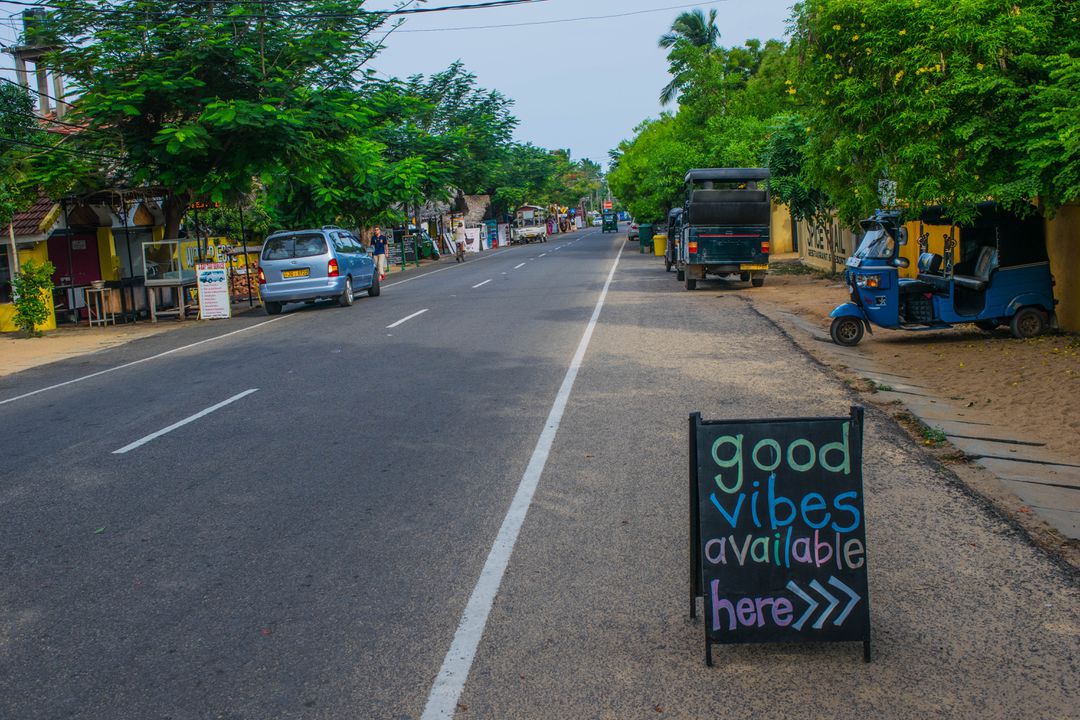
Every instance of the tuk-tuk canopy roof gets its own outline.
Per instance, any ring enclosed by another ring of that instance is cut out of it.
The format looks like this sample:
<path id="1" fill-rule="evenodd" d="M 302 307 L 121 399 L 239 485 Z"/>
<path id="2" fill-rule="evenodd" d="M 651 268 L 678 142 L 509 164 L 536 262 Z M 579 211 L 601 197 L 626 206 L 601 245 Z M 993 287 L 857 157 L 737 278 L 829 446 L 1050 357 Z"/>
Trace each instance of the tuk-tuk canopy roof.
<path id="1" fill-rule="evenodd" d="M 685 176 L 684 183 L 688 184 L 695 181 L 705 181 L 709 180 L 729 182 L 767 180 L 770 178 L 770 171 L 766 168 L 706 168 L 704 169 L 691 169 Z"/>

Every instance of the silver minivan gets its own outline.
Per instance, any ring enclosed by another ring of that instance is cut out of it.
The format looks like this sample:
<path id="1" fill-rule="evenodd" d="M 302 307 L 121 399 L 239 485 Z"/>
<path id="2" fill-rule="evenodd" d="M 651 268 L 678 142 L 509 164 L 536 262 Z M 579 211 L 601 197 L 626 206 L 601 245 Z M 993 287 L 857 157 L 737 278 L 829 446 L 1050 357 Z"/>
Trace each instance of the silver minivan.
<path id="1" fill-rule="evenodd" d="M 285 303 L 312 301 L 320 299 L 337 299 L 341 306 L 353 305 L 355 291 L 366 290 L 368 295 L 374 297 L 380 295 L 380 284 L 373 259 L 355 235 L 337 227 L 324 227 L 319 229 L 275 232 L 267 238 L 261 252 L 258 273 L 261 297 L 268 315 L 280 314 Z"/>

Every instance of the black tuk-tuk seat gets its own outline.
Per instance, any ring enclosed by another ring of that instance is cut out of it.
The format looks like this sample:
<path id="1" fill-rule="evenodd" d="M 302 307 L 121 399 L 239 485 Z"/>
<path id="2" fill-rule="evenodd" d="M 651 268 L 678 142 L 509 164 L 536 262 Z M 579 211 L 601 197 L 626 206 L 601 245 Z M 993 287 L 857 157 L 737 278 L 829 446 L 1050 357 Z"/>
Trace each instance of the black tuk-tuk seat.
<path id="1" fill-rule="evenodd" d="M 976 263 L 973 276 L 961 275 L 954 275 L 953 279 L 957 285 L 973 290 L 983 290 L 989 282 L 991 273 L 997 266 L 997 249 L 989 246 L 982 246 Z"/>
<path id="2" fill-rule="evenodd" d="M 905 289 L 913 291 L 917 289 L 926 292 L 948 293 L 948 282 L 941 270 L 943 259 L 941 255 L 927 252 L 920 255 L 917 265 L 918 269 L 917 280 L 918 285 L 913 285 Z"/>

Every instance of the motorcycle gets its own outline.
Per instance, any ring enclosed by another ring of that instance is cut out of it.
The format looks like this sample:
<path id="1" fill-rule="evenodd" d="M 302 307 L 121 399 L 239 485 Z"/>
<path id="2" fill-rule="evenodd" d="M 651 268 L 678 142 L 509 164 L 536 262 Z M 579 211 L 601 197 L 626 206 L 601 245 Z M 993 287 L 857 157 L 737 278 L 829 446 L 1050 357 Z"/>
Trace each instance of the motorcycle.
<path id="1" fill-rule="evenodd" d="M 456 254 L 455 258 L 456 262 L 463 262 L 466 256 L 465 243 L 464 241 L 456 241 Z"/>

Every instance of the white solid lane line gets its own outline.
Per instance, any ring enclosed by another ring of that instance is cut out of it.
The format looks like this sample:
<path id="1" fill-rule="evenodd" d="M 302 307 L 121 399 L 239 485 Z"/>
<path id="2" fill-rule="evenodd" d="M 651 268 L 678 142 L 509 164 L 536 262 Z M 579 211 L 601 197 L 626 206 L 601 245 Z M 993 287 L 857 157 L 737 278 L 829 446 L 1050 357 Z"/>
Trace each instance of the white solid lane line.
<path id="1" fill-rule="evenodd" d="M 571 362 L 523 476 L 463 613 L 454 637 L 430 692 L 421 720 L 436 720 L 453 718 L 498 590 L 551 449 L 578 372 L 581 366 L 623 250 L 621 246 Z"/>
<path id="2" fill-rule="evenodd" d="M 491 278 L 484 281 L 472 286 L 473 290 L 487 284 L 488 283 L 492 282 Z"/>
<path id="3" fill-rule="evenodd" d="M 265 325 L 292 317 L 292 315 L 284 315 L 279 317 L 226 333 L 166 351 L 141 359 L 126 363 L 60 383 L 45 387 L 0 401 L 0 406 L 9 403 L 51 390 L 59 388 L 86 380 L 173 354 L 188 349 L 248 331 Z"/>
<path id="4" fill-rule="evenodd" d="M 419 311 L 409 315 L 387 326 L 386 325 L 386 329 L 391 329 L 395 328 L 412 319 L 427 312 L 429 310 L 425 308 Z"/>
<path id="5" fill-rule="evenodd" d="M 524 266 L 526 263 L 523 262 L 515 266 L 514 267 L 515 270 L 520 268 Z"/>
<path id="6" fill-rule="evenodd" d="M 252 388 L 238 394 L 226 400 L 216 404 L 165 428 L 142 438 L 113 452 L 113 454 L 124 454 L 141 446 L 157 438 L 194 421 L 247 396 L 257 391 L 259 388 Z"/>

